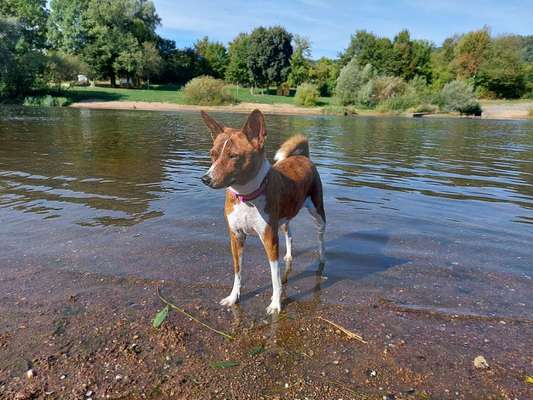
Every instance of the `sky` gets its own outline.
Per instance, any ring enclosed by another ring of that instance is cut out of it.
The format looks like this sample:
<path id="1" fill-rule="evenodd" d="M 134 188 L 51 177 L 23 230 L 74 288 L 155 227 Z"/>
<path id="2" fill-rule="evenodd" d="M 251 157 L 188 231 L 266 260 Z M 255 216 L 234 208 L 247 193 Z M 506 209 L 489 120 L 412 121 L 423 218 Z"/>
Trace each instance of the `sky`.
<path id="1" fill-rule="evenodd" d="M 444 39 L 456 33 L 463 33 L 488 25 L 494 35 L 506 33 L 533 34 L 533 0 L 388 0 L 358 0 L 354 1 L 340 0 L 274 0 L 270 1 L 250 0 L 154 0 L 157 11 L 162 20 L 162 26 L 157 30 L 162 37 L 175 40 L 178 47 L 189 47 L 198 39 L 207 35 L 210 39 L 228 44 L 239 32 L 250 32 L 254 27 L 282 25 L 290 32 L 310 38 L 312 46 L 312 58 L 335 57 L 348 46 L 350 35 L 363 28 L 378 35 L 393 38 L 396 33 L 403 29 L 408 29 L 414 39 L 427 39 L 439 46 Z"/>

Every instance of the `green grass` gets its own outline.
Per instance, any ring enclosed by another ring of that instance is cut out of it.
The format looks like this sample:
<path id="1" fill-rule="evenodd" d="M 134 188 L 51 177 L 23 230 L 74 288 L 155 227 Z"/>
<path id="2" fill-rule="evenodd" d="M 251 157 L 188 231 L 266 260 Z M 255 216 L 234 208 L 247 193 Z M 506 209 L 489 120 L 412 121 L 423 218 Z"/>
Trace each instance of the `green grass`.
<path id="1" fill-rule="evenodd" d="M 133 89 L 102 87 L 75 87 L 64 91 L 62 94 L 67 97 L 73 102 L 77 102 L 87 100 L 110 101 L 132 101 L 155 102 L 159 102 L 179 104 L 185 104 L 183 93 L 177 86 L 154 86 L 149 89 Z"/>
<path id="2" fill-rule="evenodd" d="M 128 101 L 157 102 L 177 104 L 186 104 L 183 92 L 178 86 L 170 85 L 164 85 L 158 86 L 154 85 L 147 89 L 131 89 L 104 87 L 76 87 L 63 91 L 62 95 L 68 98 L 71 102 L 75 102 L 91 100 L 102 101 Z M 231 87 L 230 90 L 235 97 L 239 102 L 269 104 L 284 104 L 295 105 L 294 97 L 271 95 L 273 94 L 251 94 L 249 88 L 243 88 Z M 318 106 L 323 106 L 331 104 L 332 98 L 322 97 L 318 101 Z"/>

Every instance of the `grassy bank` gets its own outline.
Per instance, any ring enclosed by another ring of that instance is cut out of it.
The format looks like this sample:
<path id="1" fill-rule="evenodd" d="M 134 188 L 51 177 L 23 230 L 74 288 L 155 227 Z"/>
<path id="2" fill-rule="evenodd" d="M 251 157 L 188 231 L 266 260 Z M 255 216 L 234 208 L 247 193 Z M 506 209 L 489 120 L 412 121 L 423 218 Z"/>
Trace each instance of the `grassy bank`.
<path id="1" fill-rule="evenodd" d="M 171 85 L 159 86 L 154 85 L 147 89 L 131 89 L 104 87 L 76 87 L 63 91 L 61 95 L 67 97 L 71 103 L 91 100 L 98 101 L 121 101 L 144 102 L 156 102 L 176 104 L 187 104 L 182 90 L 176 86 Z M 284 104 L 295 105 L 294 97 L 284 96 L 279 96 L 271 94 L 260 94 L 262 93 L 251 94 L 249 89 L 235 87 L 230 89 L 237 101 L 243 103 L 274 104 Z M 318 106 L 325 106 L 331 104 L 332 98 L 321 97 L 318 102 Z"/>
<path id="2" fill-rule="evenodd" d="M 154 85 L 147 89 L 136 89 L 112 88 L 107 86 L 89 87 L 75 87 L 63 90 L 59 93 L 52 93 L 54 98 L 59 97 L 65 105 L 71 104 L 83 108 L 104 108 L 113 109 L 178 110 L 195 109 L 200 106 L 188 105 L 182 89 L 174 85 Z M 410 112 L 381 111 L 377 108 L 371 109 L 352 106 L 340 106 L 335 98 L 320 97 L 315 107 L 305 107 L 297 105 L 293 96 L 280 96 L 269 93 L 258 93 L 252 94 L 249 89 L 233 87 L 231 89 L 233 96 L 237 101 L 236 105 L 226 106 L 206 107 L 212 110 L 231 112 L 247 112 L 255 108 L 254 103 L 264 111 L 271 113 L 294 114 L 369 115 L 402 115 L 411 116 Z M 480 100 L 483 111 L 483 118 L 494 119 L 525 119 L 532 118 L 533 100 Z M 27 105 L 49 105 L 36 103 Z M 456 114 L 445 114 L 452 116 Z"/>

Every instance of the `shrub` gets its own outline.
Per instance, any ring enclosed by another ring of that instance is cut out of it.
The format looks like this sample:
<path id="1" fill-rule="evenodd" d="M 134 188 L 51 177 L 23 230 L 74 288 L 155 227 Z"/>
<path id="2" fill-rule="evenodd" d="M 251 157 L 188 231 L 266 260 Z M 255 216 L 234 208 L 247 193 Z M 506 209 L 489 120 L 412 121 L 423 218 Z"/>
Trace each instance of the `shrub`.
<path id="1" fill-rule="evenodd" d="M 481 108 L 476 98 L 475 97 L 473 87 L 466 82 L 459 80 L 455 80 L 445 85 L 439 95 L 438 103 L 441 108 L 446 111 L 454 111 L 459 112 L 462 114 L 481 114 Z"/>
<path id="2" fill-rule="evenodd" d="M 418 113 L 434 113 L 437 111 L 437 107 L 435 105 L 426 103 L 424 103 L 417 106 L 413 109 L 413 112 Z"/>
<path id="3" fill-rule="evenodd" d="M 49 95 L 44 96 L 29 96 L 24 99 L 23 105 L 28 106 L 51 107 L 60 107 L 68 105 L 69 102 L 67 98 L 63 97 L 56 97 Z"/>
<path id="4" fill-rule="evenodd" d="M 335 93 L 337 97 L 342 105 L 347 105 L 360 103 L 361 97 L 359 93 L 365 84 L 375 77 L 376 73 L 372 65 L 368 64 L 362 69 L 359 66 L 355 57 L 341 70 L 341 71 L 336 83 Z M 362 97 L 366 97 L 364 93 L 368 93 L 369 89 L 370 88 L 366 87 Z"/>
<path id="5" fill-rule="evenodd" d="M 291 91 L 291 88 L 288 82 L 284 82 L 277 87 L 276 91 L 276 95 L 281 96 L 289 96 Z"/>
<path id="6" fill-rule="evenodd" d="M 407 85 L 404 80 L 398 77 L 386 76 L 376 78 L 372 81 L 373 83 L 373 87 L 372 94 L 374 101 L 379 102 L 383 101 L 392 97 L 399 96 L 403 95 L 407 89 Z"/>
<path id="7" fill-rule="evenodd" d="M 228 88 L 222 80 L 219 80 L 209 76 L 202 76 L 193 79 L 186 84 L 184 90 L 184 95 L 186 100 L 189 104 L 208 105 L 220 105 L 235 102 L 235 99 L 230 92 Z"/>
<path id="8" fill-rule="evenodd" d="M 413 107 L 417 104 L 416 98 L 409 94 L 400 95 L 391 97 L 380 103 L 377 108 L 378 111 L 386 112 L 387 111 L 401 112 Z"/>
<path id="9" fill-rule="evenodd" d="M 319 97 L 319 91 L 316 85 L 309 83 L 304 83 L 299 85 L 296 91 L 295 98 L 295 102 L 300 105 L 307 106 L 315 106 Z"/>

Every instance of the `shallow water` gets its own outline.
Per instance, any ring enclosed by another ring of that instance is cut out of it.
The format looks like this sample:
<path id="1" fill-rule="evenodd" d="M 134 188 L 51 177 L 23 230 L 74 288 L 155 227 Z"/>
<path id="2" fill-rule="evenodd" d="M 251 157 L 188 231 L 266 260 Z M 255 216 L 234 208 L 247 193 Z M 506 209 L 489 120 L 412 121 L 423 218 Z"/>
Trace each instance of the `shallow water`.
<path id="1" fill-rule="evenodd" d="M 364 118 L 283 116 L 267 116 L 269 157 L 293 133 L 309 135 L 313 160 L 318 166 L 325 188 L 325 201 L 328 220 L 326 277 L 316 277 L 315 233 L 310 218 L 303 211 L 293 223 L 296 256 L 295 271 L 288 288 L 288 301 L 310 302 L 355 303 L 369 293 L 409 308 L 461 315 L 533 319 L 533 148 L 533 122 L 449 119 Z M 209 287 L 230 288 L 232 279 L 228 241 L 223 215 L 223 192 L 204 187 L 198 178 L 209 167 L 210 136 L 197 113 L 21 108 L 0 108 L 0 270 L 22 268 L 29 265 L 106 274 L 172 280 L 189 287 L 208 288 L 201 293 L 209 297 Z M 258 240 L 250 240 L 246 248 L 244 301 L 270 289 L 265 257 Z M 212 114 L 230 126 L 241 126 L 245 116 L 237 114 Z"/>

